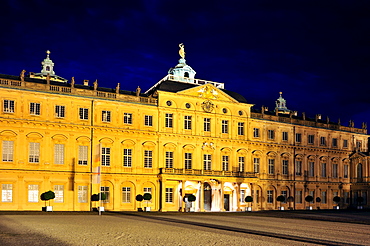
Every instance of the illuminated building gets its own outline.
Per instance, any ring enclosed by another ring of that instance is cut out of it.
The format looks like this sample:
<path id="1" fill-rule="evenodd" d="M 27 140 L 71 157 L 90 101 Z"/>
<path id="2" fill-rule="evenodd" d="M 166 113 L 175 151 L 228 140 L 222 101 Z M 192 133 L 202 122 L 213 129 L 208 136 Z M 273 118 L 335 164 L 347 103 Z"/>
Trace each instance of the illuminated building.
<path id="1" fill-rule="evenodd" d="M 186 64 L 184 53 L 180 52 L 181 58 L 177 66 L 169 70 L 169 74 L 144 93 L 138 88 L 136 92 L 122 91 L 119 83 L 115 89 L 101 88 L 96 81 L 91 86 L 87 80 L 82 84 L 76 84 L 73 78 L 68 82 L 54 73 L 54 64 L 47 53 L 41 73 L 26 76 L 24 71 L 18 76 L 0 75 L 1 104 L 0 119 L 0 136 L 2 156 L 0 164 L 0 182 L 2 195 L 0 210 L 40 210 L 44 203 L 40 198 L 41 193 L 52 189 L 57 195 L 52 202 L 55 211 L 87 211 L 98 205 L 90 201 L 91 195 L 102 191 L 108 195 L 103 204 L 106 210 L 123 211 L 137 210 L 140 206 L 150 206 L 151 210 L 170 211 L 183 210 L 187 205 L 182 197 L 193 194 L 197 200 L 189 205 L 190 211 L 243 211 L 250 206 L 253 210 L 288 209 L 304 209 L 309 206 L 327 209 L 336 206 L 332 197 L 340 197 L 339 207 L 344 208 L 357 205 L 358 197 L 363 197 L 363 206 L 367 206 L 369 181 L 368 138 L 366 126 L 361 129 L 343 125 L 324 120 L 318 115 L 313 120 L 289 110 L 281 94 L 276 103 L 276 108 L 272 113 L 265 108 L 256 111 L 240 94 L 226 90 L 223 83 L 195 79 L 195 70 Z M 136 194 L 152 193 L 152 200 L 141 204 L 135 200 Z M 101 185 L 93 182 L 98 165 L 101 165 Z M 246 196 L 253 196 L 253 202 L 247 204 L 244 200 Z M 315 201 L 309 204 L 304 200 L 310 194 Z M 276 198 L 281 195 L 287 199 L 281 203 Z"/>

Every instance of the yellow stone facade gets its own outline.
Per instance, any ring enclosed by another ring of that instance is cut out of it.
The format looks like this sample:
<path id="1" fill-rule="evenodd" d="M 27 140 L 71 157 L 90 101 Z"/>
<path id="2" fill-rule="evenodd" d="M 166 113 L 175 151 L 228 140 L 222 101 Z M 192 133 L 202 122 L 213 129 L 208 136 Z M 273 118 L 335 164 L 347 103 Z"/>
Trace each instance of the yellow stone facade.
<path id="1" fill-rule="evenodd" d="M 0 183 L 1 193 L 0 210 L 40 210 L 45 204 L 40 198 L 41 193 L 52 190 L 56 193 L 56 197 L 51 203 L 55 211 L 88 211 L 100 205 L 89 198 L 101 190 L 109 196 L 102 204 L 107 211 L 135 211 L 140 207 L 149 207 L 154 211 L 245 211 L 250 207 L 255 210 L 322 208 L 331 209 L 337 205 L 341 208 L 352 206 L 358 196 L 364 197 L 363 207 L 368 205 L 367 199 L 369 170 L 366 152 L 368 139 L 367 130 L 343 126 L 318 119 L 314 121 L 288 114 L 272 114 L 263 110 L 258 112 L 250 109 L 253 105 L 240 100 L 220 87 L 220 83 L 191 79 L 184 90 L 175 86 L 185 84 L 172 76 L 168 76 L 146 93 L 136 93 L 77 84 L 6 75 L 0 76 L 1 105 L 0 118 L 0 141 L 2 153 Z M 152 193 L 151 201 L 136 202 L 136 194 Z M 191 204 L 183 199 L 191 193 L 197 198 Z M 96 182 L 98 165 L 101 165 L 101 183 Z M 246 196 L 253 196 L 253 202 L 247 204 L 244 200 Z M 304 200 L 311 194 L 315 202 L 309 203 Z M 332 202 L 335 195 L 341 198 L 339 204 Z M 280 194 L 286 198 L 285 202 L 276 201 Z M 161 88 L 165 84 L 172 85 L 166 89 Z"/>

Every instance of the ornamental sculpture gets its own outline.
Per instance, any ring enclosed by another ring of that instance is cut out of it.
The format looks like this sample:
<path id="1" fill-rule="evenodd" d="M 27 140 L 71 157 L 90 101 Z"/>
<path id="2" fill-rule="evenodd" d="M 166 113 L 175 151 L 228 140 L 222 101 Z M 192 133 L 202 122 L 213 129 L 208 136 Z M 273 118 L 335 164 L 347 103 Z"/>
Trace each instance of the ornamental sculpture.
<path id="1" fill-rule="evenodd" d="M 179 53 L 180 56 L 183 60 L 185 57 L 184 44 L 182 43 L 180 44 L 179 45 L 180 48 Z"/>
<path id="2" fill-rule="evenodd" d="M 209 113 L 213 111 L 214 107 L 214 104 L 209 100 L 207 100 L 202 103 L 202 108 L 205 112 Z"/>

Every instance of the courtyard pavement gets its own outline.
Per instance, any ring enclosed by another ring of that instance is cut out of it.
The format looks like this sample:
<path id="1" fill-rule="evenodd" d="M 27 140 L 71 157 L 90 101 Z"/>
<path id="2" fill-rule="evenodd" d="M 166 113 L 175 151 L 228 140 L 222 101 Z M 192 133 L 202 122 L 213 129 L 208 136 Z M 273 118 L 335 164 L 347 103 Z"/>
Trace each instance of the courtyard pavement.
<path id="1" fill-rule="evenodd" d="M 94 212 L 22 212 L 0 211 L 0 245 L 138 245 L 370 245 L 370 212 L 360 211 L 271 211 L 228 213 L 191 213 L 127 212 L 105 212 L 100 216 Z"/>

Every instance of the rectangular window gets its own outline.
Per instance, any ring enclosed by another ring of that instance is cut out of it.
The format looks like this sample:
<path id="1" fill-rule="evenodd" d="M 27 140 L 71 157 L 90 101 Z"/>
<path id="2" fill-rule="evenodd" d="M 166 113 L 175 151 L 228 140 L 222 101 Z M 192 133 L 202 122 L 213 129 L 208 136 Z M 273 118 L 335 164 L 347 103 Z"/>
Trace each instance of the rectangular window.
<path id="1" fill-rule="evenodd" d="M 326 137 L 320 137 L 320 145 L 322 146 L 326 146 Z"/>
<path id="2" fill-rule="evenodd" d="M 253 158 L 253 162 L 254 170 L 255 173 L 259 173 L 260 171 L 260 158 Z"/>
<path id="3" fill-rule="evenodd" d="M 267 203 L 271 203 L 269 204 L 273 203 L 273 190 L 267 190 Z"/>
<path id="4" fill-rule="evenodd" d="M 326 204 L 327 202 L 327 191 L 322 191 L 321 194 L 321 202 L 322 204 Z"/>
<path id="5" fill-rule="evenodd" d="M 228 131 L 228 120 L 222 120 L 222 133 L 228 133 L 229 129 Z"/>
<path id="6" fill-rule="evenodd" d="M 127 124 L 132 124 L 132 113 L 124 113 L 124 122 L 122 123 Z"/>
<path id="7" fill-rule="evenodd" d="M 37 185 L 28 185 L 28 202 L 38 202 L 39 194 L 39 186 Z"/>
<path id="8" fill-rule="evenodd" d="M 2 184 L 2 202 L 12 202 L 13 187 L 12 184 Z"/>
<path id="9" fill-rule="evenodd" d="M 273 140 L 275 138 L 275 134 L 274 130 L 268 130 L 268 139 Z"/>
<path id="10" fill-rule="evenodd" d="M 300 160 L 296 160 L 295 163 L 296 174 L 297 176 L 301 176 L 302 174 L 302 161 Z"/>
<path id="11" fill-rule="evenodd" d="M 244 126 L 244 122 L 238 122 L 238 134 L 239 136 L 244 135 L 245 130 Z"/>
<path id="12" fill-rule="evenodd" d="M 204 118 L 204 131 L 209 132 L 211 131 L 211 119 L 209 118 Z"/>
<path id="13" fill-rule="evenodd" d="M 173 114 L 171 113 L 166 113 L 165 116 L 165 127 L 170 128 L 174 127 L 173 126 Z"/>
<path id="14" fill-rule="evenodd" d="M 122 187 L 122 202 L 125 203 L 130 203 L 131 201 L 131 188 L 129 187 Z"/>
<path id="15" fill-rule="evenodd" d="M 356 141 L 356 148 L 359 150 L 361 150 L 362 145 L 362 141 Z"/>
<path id="16" fill-rule="evenodd" d="M 55 107 L 55 117 L 60 118 L 64 118 L 65 116 L 65 106 L 57 105 Z"/>
<path id="17" fill-rule="evenodd" d="M 144 194 L 147 193 L 151 194 L 152 192 L 152 188 L 150 187 L 144 187 L 143 192 Z"/>
<path id="18" fill-rule="evenodd" d="M 104 166 L 110 166 L 111 152 L 111 148 L 107 147 L 102 147 L 101 150 L 101 165 Z"/>
<path id="19" fill-rule="evenodd" d="M 30 104 L 30 109 L 29 107 L 30 113 L 30 115 L 40 115 L 40 103 L 36 103 L 32 102 Z"/>
<path id="20" fill-rule="evenodd" d="M 332 141 L 332 146 L 333 148 L 337 148 L 338 146 L 338 139 L 337 138 L 333 138 Z"/>
<path id="21" fill-rule="evenodd" d="M 169 152 L 167 151 L 165 155 L 166 157 L 166 168 L 173 168 L 174 159 L 173 156 L 173 152 Z"/>
<path id="22" fill-rule="evenodd" d="M 332 167 L 333 174 L 333 178 L 338 178 L 338 164 L 333 164 Z"/>
<path id="23" fill-rule="evenodd" d="M 185 160 L 185 169 L 192 169 L 192 153 L 185 153 L 185 158 L 184 156 Z"/>
<path id="24" fill-rule="evenodd" d="M 253 137 L 255 138 L 259 138 L 260 137 L 259 128 L 254 128 L 253 131 Z"/>
<path id="25" fill-rule="evenodd" d="M 89 118 L 88 109 L 86 108 L 79 108 L 79 119 L 84 120 L 88 120 Z"/>
<path id="26" fill-rule="evenodd" d="M 64 144 L 55 144 L 54 147 L 54 163 L 57 164 L 64 164 Z"/>
<path id="27" fill-rule="evenodd" d="M 102 122 L 111 122 L 111 111 L 109 111 L 103 110 L 102 113 Z"/>
<path id="28" fill-rule="evenodd" d="M 345 191 L 343 193 L 343 199 L 344 203 L 348 204 L 349 202 L 349 192 Z"/>
<path id="29" fill-rule="evenodd" d="M 287 160 L 282 160 L 282 174 L 284 175 L 288 175 L 288 169 L 289 161 Z"/>
<path id="30" fill-rule="evenodd" d="M 15 103 L 14 100 L 3 100 L 3 112 L 6 113 L 14 113 L 15 111 L 15 105 L 14 107 Z"/>
<path id="31" fill-rule="evenodd" d="M 288 132 L 282 132 L 282 141 L 288 141 Z"/>
<path id="32" fill-rule="evenodd" d="M 222 170 L 225 171 L 229 171 L 229 156 L 224 156 L 226 155 L 222 156 Z"/>
<path id="33" fill-rule="evenodd" d="M 348 148 L 348 140 L 344 139 L 343 142 L 343 148 Z"/>
<path id="34" fill-rule="evenodd" d="M 211 170 L 211 155 L 209 154 L 204 154 L 203 157 L 204 166 L 204 170 Z"/>
<path id="35" fill-rule="evenodd" d="M 165 201 L 167 203 L 173 203 L 173 188 L 166 188 L 165 191 L 166 192 Z"/>
<path id="36" fill-rule="evenodd" d="M 274 175 L 274 169 L 275 159 L 268 159 L 268 174 L 272 175 L 273 173 Z"/>
<path id="37" fill-rule="evenodd" d="M 301 143 L 302 139 L 302 134 L 301 133 L 297 133 L 295 134 L 296 142 L 297 143 Z"/>
<path id="38" fill-rule="evenodd" d="M 39 163 L 40 155 L 40 143 L 30 142 L 29 145 L 29 162 L 32 163 Z"/>
<path id="39" fill-rule="evenodd" d="M 78 165 L 87 165 L 88 161 L 88 146 L 77 146 L 79 147 L 78 156 Z"/>
<path id="40" fill-rule="evenodd" d="M 238 158 L 238 162 L 239 172 L 244 172 L 245 170 L 245 157 L 241 156 L 239 157 Z"/>
<path id="41" fill-rule="evenodd" d="M 314 165 L 316 163 L 312 162 L 309 162 L 309 177 L 314 177 L 315 176 L 315 172 Z"/>
<path id="42" fill-rule="evenodd" d="M 153 154 L 154 153 L 150 150 L 144 150 L 144 168 L 152 168 Z"/>
<path id="43" fill-rule="evenodd" d="M 2 141 L 2 161 L 5 162 L 12 162 L 13 160 L 14 142 L 15 141 Z"/>
<path id="44" fill-rule="evenodd" d="M 110 188 L 108 187 L 101 187 L 101 193 L 104 194 L 105 194 L 106 198 L 107 199 L 101 201 L 104 203 L 109 203 L 110 199 Z"/>
<path id="45" fill-rule="evenodd" d="M 314 144 L 314 135 L 308 135 L 308 144 Z"/>
<path id="46" fill-rule="evenodd" d="M 321 177 L 326 177 L 327 176 L 327 172 L 326 163 L 321 163 Z"/>
<path id="47" fill-rule="evenodd" d="M 126 167 L 132 167 L 132 149 L 124 149 L 123 152 L 123 166 Z"/>
<path id="48" fill-rule="evenodd" d="M 54 202 L 59 203 L 63 203 L 64 201 L 64 185 L 54 185 L 54 191 L 55 195 Z"/>
<path id="49" fill-rule="evenodd" d="M 81 203 L 87 203 L 88 191 L 88 186 L 78 186 L 78 202 Z"/>
<path id="50" fill-rule="evenodd" d="M 145 115 L 144 124 L 146 126 L 153 126 L 153 116 L 149 115 Z"/>
<path id="51" fill-rule="evenodd" d="M 344 165 L 344 178 L 348 178 L 348 173 L 349 167 L 348 169 L 349 166 L 348 165 Z"/>
<path id="52" fill-rule="evenodd" d="M 302 190 L 296 190 L 296 194 L 295 197 L 296 203 L 301 204 L 302 202 Z"/>
<path id="53" fill-rule="evenodd" d="M 184 116 L 184 129 L 189 130 L 193 129 L 192 128 L 192 116 Z"/>

